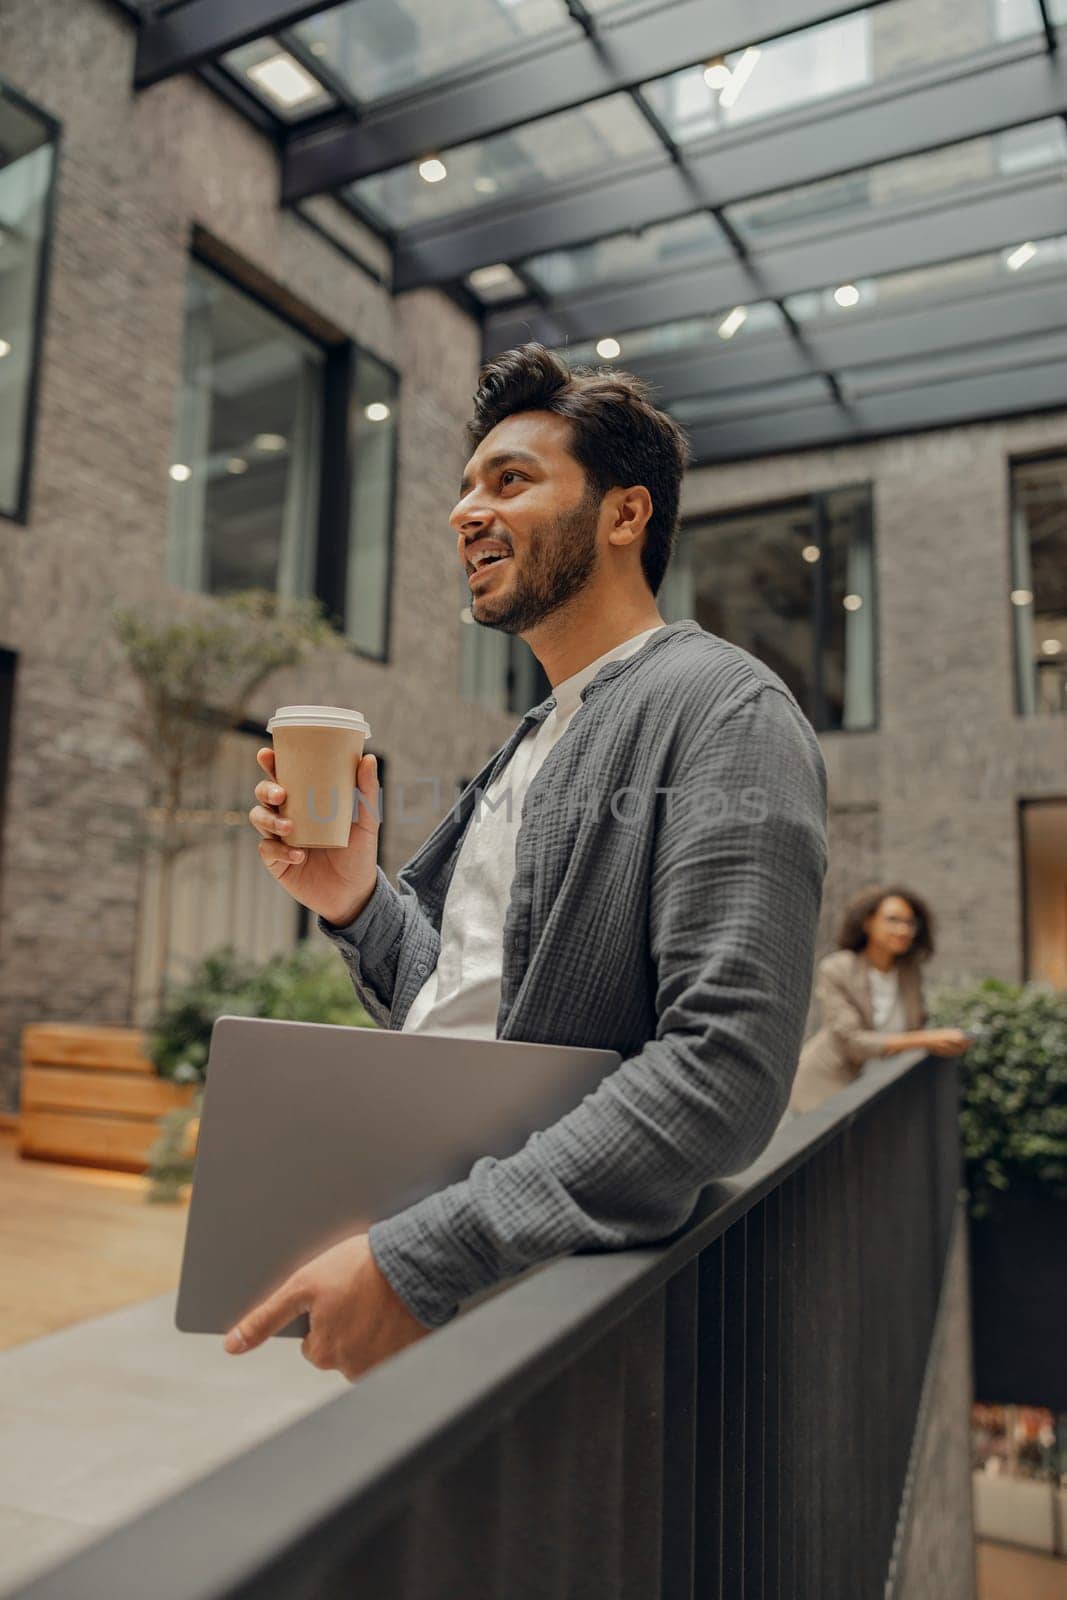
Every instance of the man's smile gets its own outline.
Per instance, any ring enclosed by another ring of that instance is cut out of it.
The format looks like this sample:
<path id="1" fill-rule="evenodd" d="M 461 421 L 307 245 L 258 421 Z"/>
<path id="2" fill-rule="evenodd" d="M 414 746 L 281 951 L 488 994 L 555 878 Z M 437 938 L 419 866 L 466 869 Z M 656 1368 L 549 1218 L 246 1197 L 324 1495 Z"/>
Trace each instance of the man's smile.
<path id="1" fill-rule="evenodd" d="M 470 574 L 468 581 L 469 587 L 473 587 L 484 579 L 485 575 L 511 558 L 506 556 L 502 556 L 490 560 L 479 566 Z"/>

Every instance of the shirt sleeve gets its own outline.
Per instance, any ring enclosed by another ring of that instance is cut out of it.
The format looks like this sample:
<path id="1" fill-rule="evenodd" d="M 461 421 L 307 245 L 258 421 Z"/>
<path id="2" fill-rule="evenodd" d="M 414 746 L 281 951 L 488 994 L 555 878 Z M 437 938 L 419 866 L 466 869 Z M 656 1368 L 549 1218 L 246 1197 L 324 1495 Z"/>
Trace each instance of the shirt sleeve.
<path id="1" fill-rule="evenodd" d="M 315 925 L 339 950 L 361 1003 L 378 1025 L 390 1028 L 398 982 L 414 966 L 430 971 L 437 963 L 441 938 L 420 906 L 414 890 L 400 878 L 400 889 L 394 888 L 379 865 L 376 869 L 376 885 L 368 903 L 350 925 L 336 928 L 318 914 Z"/>
<path id="2" fill-rule="evenodd" d="M 686 1223 L 705 1184 L 748 1166 L 767 1143 L 785 1110 L 806 1020 L 826 859 L 826 774 L 818 742 L 790 695 L 761 681 L 728 713 L 698 729 L 658 806 L 647 899 L 648 937 L 655 970 L 656 1034 L 640 1052 L 621 1063 L 581 1104 L 508 1158 L 479 1158 L 467 1178 L 370 1227 L 369 1243 L 379 1267 L 412 1312 L 428 1327 L 447 1322 L 469 1296 L 540 1261 L 577 1250 L 629 1247 L 661 1239 Z"/>
<path id="3" fill-rule="evenodd" d="M 816 997 L 819 1003 L 823 1024 L 850 1065 L 859 1068 L 866 1062 L 883 1054 L 885 1035 L 877 1030 L 869 1029 L 841 977 L 829 963 L 821 963 L 816 980 Z"/>

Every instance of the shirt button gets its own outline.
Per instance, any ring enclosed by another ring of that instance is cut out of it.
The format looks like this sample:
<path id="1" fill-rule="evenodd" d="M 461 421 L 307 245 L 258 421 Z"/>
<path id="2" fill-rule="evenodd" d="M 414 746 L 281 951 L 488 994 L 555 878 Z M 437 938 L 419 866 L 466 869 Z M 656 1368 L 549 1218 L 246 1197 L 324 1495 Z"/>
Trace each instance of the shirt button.
<path id="1" fill-rule="evenodd" d="M 428 971 L 428 966 L 424 963 L 421 962 L 416 964 L 416 970 L 419 975 L 426 975 Z"/>

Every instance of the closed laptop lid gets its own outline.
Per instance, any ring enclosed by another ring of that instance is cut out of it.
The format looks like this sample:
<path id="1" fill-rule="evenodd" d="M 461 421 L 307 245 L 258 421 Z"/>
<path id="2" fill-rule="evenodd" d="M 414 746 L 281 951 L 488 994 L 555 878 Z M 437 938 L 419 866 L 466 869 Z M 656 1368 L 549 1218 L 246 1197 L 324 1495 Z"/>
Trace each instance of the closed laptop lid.
<path id="1" fill-rule="evenodd" d="M 480 1156 L 506 1157 L 580 1103 L 622 1061 L 617 1051 L 225 1016 L 213 1026 L 176 1313 L 179 1330 L 223 1334 L 302 1264 L 342 1239 L 467 1176 Z M 308 1332 L 306 1315 L 282 1331 L 293 1337 Z"/>

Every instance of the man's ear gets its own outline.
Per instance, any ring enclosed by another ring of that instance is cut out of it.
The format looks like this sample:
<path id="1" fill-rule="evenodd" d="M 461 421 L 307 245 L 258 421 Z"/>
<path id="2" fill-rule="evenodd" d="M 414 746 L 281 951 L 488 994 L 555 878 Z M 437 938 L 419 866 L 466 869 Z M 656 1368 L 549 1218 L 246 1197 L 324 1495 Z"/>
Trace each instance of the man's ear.
<path id="1" fill-rule="evenodd" d="M 638 485 L 616 492 L 619 498 L 614 508 L 614 520 L 608 536 L 611 543 L 618 545 L 627 545 L 639 540 L 646 528 L 652 514 L 652 499 L 646 487 Z"/>

